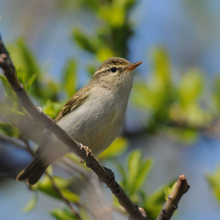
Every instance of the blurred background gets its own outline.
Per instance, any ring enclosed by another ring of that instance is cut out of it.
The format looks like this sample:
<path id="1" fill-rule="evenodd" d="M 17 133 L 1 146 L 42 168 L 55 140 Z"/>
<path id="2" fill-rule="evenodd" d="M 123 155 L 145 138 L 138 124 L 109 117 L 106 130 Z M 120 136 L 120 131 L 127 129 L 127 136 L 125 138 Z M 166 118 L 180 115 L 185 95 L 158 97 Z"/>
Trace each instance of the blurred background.
<path id="1" fill-rule="evenodd" d="M 145 209 L 150 220 L 155 219 L 166 200 L 166 189 L 172 186 L 180 174 L 185 174 L 191 187 L 181 200 L 178 209 L 172 219 L 183 219 L 218 220 L 220 215 L 220 120 L 220 61 L 220 35 L 219 18 L 220 2 L 216 0 L 174 0 L 98 0 L 82 1 L 54 0 L 50 1 L 40 0 L 3 0 L 0 4 L 0 25 L 1 35 L 9 51 L 17 70 L 18 77 L 37 106 L 41 106 L 48 115 L 53 118 L 70 97 L 80 88 L 89 82 L 96 68 L 106 59 L 113 56 L 123 57 L 132 62 L 143 61 L 142 65 L 135 71 L 134 82 L 124 122 L 119 136 L 109 149 L 98 157 L 102 164 L 113 170 L 117 179 L 134 202 Z M 1 71 L 0 99 L 0 213 L 4 220 L 19 219 L 78 219 L 68 209 L 54 190 L 49 178 L 45 175 L 35 187 L 29 187 L 24 183 L 15 182 L 15 177 L 32 159 L 30 152 L 35 150 L 43 132 L 43 126 L 31 118 L 20 105 Z M 123 211 L 103 184 L 73 156 L 70 155 L 55 164 L 49 171 L 62 191 L 81 215 L 83 219 L 128 219 Z M 100 205 L 112 208 L 103 214 L 100 210 Z M 91 209 L 96 210 L 92 214 Z"/>

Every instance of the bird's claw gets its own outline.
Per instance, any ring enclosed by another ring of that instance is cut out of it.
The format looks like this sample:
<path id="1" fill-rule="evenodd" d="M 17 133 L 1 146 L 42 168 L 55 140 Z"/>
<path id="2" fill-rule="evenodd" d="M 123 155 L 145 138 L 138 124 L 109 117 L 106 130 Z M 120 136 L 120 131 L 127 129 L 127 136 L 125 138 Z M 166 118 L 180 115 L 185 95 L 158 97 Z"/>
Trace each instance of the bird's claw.
<path id="1" fill-rule="evenodd" d="M 80 150 L 82 150 L 84 148 L 86 152 L 86 157 L 90 156 L 91 154 L 92 156 L 92 150 L 90 149 L 88 148 L 90 147 L 84 146 L 81 144 L 80 145 Z M 80 163 L 84 163 L 85 162 L 81 157 L 80 159 Z"/>
<path id="2" fill-rule="evenodd" d="M 87 157 L 92 155 L 92 151 L 93 150 L 89 149 L 89 147 L 85 146 L 83 146 L 86 152 L 86 157 Z"/>

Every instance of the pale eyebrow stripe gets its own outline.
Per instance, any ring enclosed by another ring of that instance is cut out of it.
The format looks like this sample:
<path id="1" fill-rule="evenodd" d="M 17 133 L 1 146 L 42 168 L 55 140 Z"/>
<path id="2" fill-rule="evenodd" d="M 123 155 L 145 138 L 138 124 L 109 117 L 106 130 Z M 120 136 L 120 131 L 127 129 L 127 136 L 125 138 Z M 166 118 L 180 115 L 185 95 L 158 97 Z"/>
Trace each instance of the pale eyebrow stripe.
<path id="1" fill-rule="evenodd" d="M 97 72 L 95 72 L 95 74 L 93 75 L 95 75 L 108 71 L 112 70 L 111 69 L 113 67 L 115 67 L 117 68 L 117 70 L 125 68 L 126 67 L 118 66 L 120 67 L 113 66 L 111 67 L 111 68 L 105 69 L 107 70 L 101 70 Z"/>
<path id="2" fill-rule="evenodd" d="M 96 75 L 110 70 L 111 69 L 107 69 L 105 70 L 101 70 L 97 72 L 96 71 L 94 75 Z"/>

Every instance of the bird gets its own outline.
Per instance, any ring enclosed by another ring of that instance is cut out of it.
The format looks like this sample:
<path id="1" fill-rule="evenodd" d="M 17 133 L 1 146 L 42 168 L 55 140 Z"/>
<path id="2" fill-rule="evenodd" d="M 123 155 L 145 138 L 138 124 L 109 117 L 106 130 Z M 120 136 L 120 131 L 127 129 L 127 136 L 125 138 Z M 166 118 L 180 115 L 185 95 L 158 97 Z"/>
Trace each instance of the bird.
<path id="1" fill-rule="evenodd" d="M 96 156 L 109 147 L 116 137 L 122 124 L 133 82 L 133 70 L 143 62 L 131 63 L 124 58 L 116 57 L 111 57 L 102 63 L 95 72 L 90 83 L 81 88 L 79 91 L 74 94 L 57 115 L 54 120 L 58 125 L 68 133 L 71 137 L 84 146 L 88 146 L 94 156 Z M 48 129 L 44 134 L 41 140 L 38 148 L 35 154 L 35 159 L 23 170 L 18 174 L 17 179 L 19 181 L 24 181 L 26 180 L 29 185 L 33 185 L 38 182 L 38 181 L 50 164 L 70 152 L 69 148 L 64 144 L 51 132 Z"/>

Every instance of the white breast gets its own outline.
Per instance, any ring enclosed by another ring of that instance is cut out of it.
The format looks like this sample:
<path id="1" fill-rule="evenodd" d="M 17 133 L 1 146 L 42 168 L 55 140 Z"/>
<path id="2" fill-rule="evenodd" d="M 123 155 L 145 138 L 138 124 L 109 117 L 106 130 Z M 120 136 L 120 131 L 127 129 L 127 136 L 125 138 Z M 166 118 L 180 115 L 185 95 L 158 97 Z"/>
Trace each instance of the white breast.
<path id="1" fill-rule="evenodd" d="M 104 150 L 110 145 L 117 135 L 123 120 L 125 111 L 126 109 L 129 95 L 132 84 L 132 74 L 130 74 L 130 77 L 127 77 L 128 82 L 124 84 L 126 86 L 121 86 L 113 90 L 114 92 L 110 91 L 107 89 L 99 87 L 94 87 L 90 93 L 89 97 L 85 101 L 82 105 L 65 116 L 58 121 L 58 125 L 63 128 L 66 132 L 78 142 L 83 144 L 84 146 L 88 146 L 92 151 L 94 155 L 97 155 Z M 57 139 L 55 135 L 47 131 L 44 136 L 42 143 L 42 146 L 39 147 L 39 153 L 41 152 L 42 155 L 49 155 L 51 162 L 63 156 L 69 152 L 69 148 L 65 146 L 62 142 Z M 46 137 L 50 136 L 50 138 Z"/>
<path id="2" fill-rule="evenodd" d="M 78 108 L 63 118 L 58 123 L 61 127 L 77 141 L 90 148 L 95 155 L 99 154 L 102 151 L 107 148 L 116 137 L 121 125 L 123 119 L 124 113 L 126 109 L 127 103 L 124 103 L 125 101 L 113 99 L 112 94 L 108 91 L 104 89 L 100 91 L 100 87 L 97 93 L 94 91 L 95 96 L 90 96 L 83 105 Z"/>

